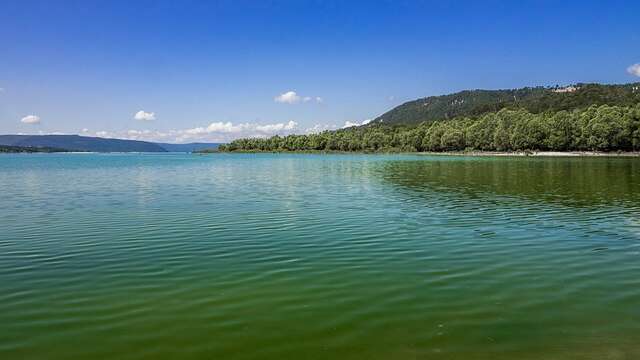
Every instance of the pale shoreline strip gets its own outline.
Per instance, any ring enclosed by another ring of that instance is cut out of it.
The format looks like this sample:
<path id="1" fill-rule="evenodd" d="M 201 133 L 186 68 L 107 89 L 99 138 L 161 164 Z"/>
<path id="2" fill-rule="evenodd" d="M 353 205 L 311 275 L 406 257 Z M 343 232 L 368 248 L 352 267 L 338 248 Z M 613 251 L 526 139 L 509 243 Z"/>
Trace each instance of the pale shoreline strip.
<path id="1" fill-rule="evenodd" d="M 640 157 L 640 152 L 606 152 L 584 151 L 526 151 L 503 152 L 495 151 L 468 151 L 466 152 L 462 151 L 458 152 L 454 151 L 452 152 L 422 152 L 416 153 L 422 155 L 433 155 L 456 156 L 522 156 L 545 157 Z"/>

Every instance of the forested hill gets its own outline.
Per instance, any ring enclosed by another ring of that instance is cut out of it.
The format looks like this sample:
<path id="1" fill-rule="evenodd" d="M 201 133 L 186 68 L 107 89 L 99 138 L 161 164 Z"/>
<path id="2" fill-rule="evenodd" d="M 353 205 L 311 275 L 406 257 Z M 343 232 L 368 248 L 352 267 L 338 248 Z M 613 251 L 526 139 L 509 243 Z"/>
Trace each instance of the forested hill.
<path id="1" fill-rule="evenodd" d="M 583 109 L 592 105 L 606 105 L 629 106 L 640 103 L 640 83 L 617 85 L 587 84 L 578 84 L 562 88 L 558 87 L 528 87 L 519 89 L 497 90 L 467 90 L 447 95 L 427 97 L 405 103 L 385 113 L 374 120 L 371 124 L 402 125 L 414 125 L 425 122 L 463 117 L 477 117 L 486 113 L 498 111 L 503 108 L 524 109 L 531 113 L 554 112 L 565 110 Z"/>
<path id="2" fill-rule="evenodd" d="M 457 151 L 468 150 L 491 151 L 525 151 L 529 150 L 574 151 L 640 151 L 640 103 L 632 106 L 592 105 L 586 108 L 566 111 L 532 113 L 523 108 L 515 109 L 504 108 L 496 112 L 489 112 L 477 117 L 459 117 L 444 121 L 423 122 L 415 126 L 391 126 L 386 123 L 351 127 L 339 130 L 305 135 L 276 136 L 266 139 L 259 138 L 239 139 L 219 147 L 219 151 L 343 151 L 386 152 Z"/>

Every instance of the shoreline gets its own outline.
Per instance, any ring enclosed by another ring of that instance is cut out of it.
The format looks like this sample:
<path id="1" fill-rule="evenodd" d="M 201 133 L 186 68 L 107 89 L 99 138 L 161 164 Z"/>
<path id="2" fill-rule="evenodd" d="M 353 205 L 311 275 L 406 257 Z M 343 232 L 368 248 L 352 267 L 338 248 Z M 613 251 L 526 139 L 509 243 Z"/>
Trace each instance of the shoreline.
<path id="1" fill-rule="evenodd" d="M 363 154 L 371 155 L 390 154 L 418 155 L 433 156 L 458 156 L 481 157 L 640 157 L 640 152 L 610 152 L 588 151 L 492 151 L 458 151 L 436 152 L 413 152 L 391 151 L 378 151 L 374 152 L 356 151 L 322 151 L 316 150 L 294 151 L 257 151 L 243 150 L 241 151 L 226 151 L 204 152 L 193 152 L 193 154 L 205 155 L 212 154 L 257 154 L 261 153 L 282 154 Z"/>
<path id="2" fill-rule="evenodd" d="M 640 157 L 640 152 L 609 152 L 587 151 L 516 151 L 512 152 L 488 151 L 474 151 L 466 152 L 462 151 L 458 152 L 418 152 L 415 154 L 428 155 L 461 156 L 488 157 L 494 156 L 507 157 L 511 156 L 514 157 Z"/>
<path id="3" fill-rule="evenodd" d="M 262 153 L 269 154 L 322 154 L 347 155 L 351 154 L 374 155 L 392 155 L 394 154 L 401 155 L 444 156 L 475 157 L 628 157 L 640 157 L 640 152 L 609 152 L 587 151 L 515 151 L 511 152 L 505 151 L 458 151 L 436 152 L 418 152 L 384 151 L 371 152 L 359 151 L 327 151 L 308 150 L 304 151 L 198 151 L 184 154 L 202 155 L 223 154 L 258 154 Z M 4 152 L 0 154 L 148 154 L 143 152 L 87 152 L 70 151 L 66 152 Z M 158 154 L 156 153 L 147 153 L 150 154 Z"/>

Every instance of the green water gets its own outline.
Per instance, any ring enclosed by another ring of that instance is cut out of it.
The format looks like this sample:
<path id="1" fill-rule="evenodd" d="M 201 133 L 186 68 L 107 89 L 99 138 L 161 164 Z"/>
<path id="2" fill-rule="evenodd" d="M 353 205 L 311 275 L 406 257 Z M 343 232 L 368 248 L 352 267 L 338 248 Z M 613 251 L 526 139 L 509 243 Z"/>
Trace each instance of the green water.
<path id="1" fill-rule="evenodd" d="M 161 359 L 640 359 L 640 159 L 611 158 L 480 158 L 415 156 L 224 154 L 205 156 L 169 154 L 145 155 L 34 154 L 0 156 L 0 359 L 70 359 L 74 358 Z"/>

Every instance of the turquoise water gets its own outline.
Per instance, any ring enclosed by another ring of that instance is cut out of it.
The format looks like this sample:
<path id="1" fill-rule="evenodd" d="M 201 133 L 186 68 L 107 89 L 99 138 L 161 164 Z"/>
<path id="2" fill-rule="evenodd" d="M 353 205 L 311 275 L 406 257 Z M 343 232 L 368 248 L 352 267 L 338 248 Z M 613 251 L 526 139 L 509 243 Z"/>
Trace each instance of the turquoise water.
<path id="1" fill-rule="evenodd" d="M 226 154 L 210 155 L 33 154 L 0 155 L 0 359 L 142 358 L 291 359 L 640 359 L 640 160 L 619 158 L 484 158 L 366 155 Z"/>

